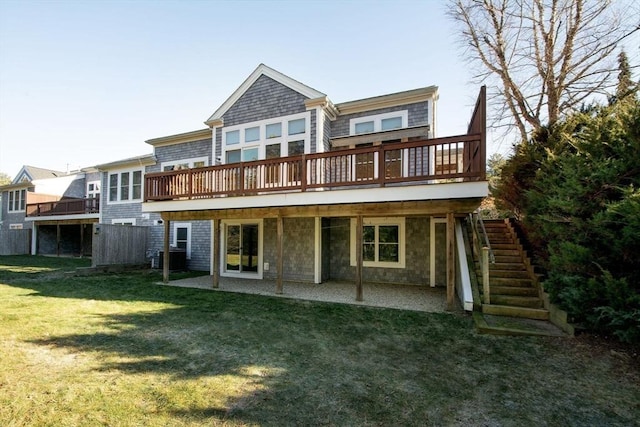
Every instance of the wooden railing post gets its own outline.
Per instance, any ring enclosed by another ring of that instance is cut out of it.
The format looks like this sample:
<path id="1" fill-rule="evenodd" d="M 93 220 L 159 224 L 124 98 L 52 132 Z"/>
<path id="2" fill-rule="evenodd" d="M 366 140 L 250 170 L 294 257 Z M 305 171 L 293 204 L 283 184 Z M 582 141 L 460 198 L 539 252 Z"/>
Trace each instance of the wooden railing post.
<path id="1" fill-rule="evenodd" d="M 481 268 L 483 280 L 483 299 L 485 304 L 490 304 L 490 295 L 489 272 L 489 253 L 490 249 L 486 246 L 482 248 Z"/>
<path id="2" fill-rule="evenodd" d="M 304 192 L 306 191 L 307 183 L 307 170 L 306 161 L 306 157 L 303 153 L 301 163 L 302 161 L 301 168 L 301 191 Z"/>
<path id="3" fill-rule="evenodd" d="M 381 187 L 384 187 L 386 184 L 385 180 L 386 180 L 386 152 L 384 148 L 384 145 L 380 145 L 378 152 L 378 177 Z"/>

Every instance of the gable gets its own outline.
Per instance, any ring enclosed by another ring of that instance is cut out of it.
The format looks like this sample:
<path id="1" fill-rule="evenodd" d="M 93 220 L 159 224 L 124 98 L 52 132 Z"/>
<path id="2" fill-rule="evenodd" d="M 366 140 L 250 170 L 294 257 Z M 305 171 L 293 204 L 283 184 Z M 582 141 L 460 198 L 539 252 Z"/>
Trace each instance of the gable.
<path id="1" fill-rule="evenodd" d="M 205 124 L 210 125 L 227 116 L 227 112 L 237 104 L 240 99 L 250 90 L 255 90 L 254 85 L 257 81 L 266 77 L 275 82 L 297 93 L 306 99 L 318 98 L 326 96 L 326 95 L 283 74 L 261 63 L 256 69 L 212 115 L 208 119 Z M 225 123 L 226 127 L 230 123 Z"/>
<path id="2" fill-rule="evenodd" d="M 264 75 L 262 75 L 253 83 L 223 115 L 224 125 L 230 126 L 298 113 L 306 111 L 306 107 L 304 103 L 307 97 L 280 83 Z"/>

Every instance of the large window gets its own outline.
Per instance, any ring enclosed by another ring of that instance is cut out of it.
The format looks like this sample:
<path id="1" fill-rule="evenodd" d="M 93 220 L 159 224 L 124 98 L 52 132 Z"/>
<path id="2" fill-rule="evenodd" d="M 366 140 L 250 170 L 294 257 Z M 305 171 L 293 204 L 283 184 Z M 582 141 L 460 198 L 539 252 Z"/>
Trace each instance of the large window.
<path id="1" fill-rule="evenodd" d="M 297 114 L 222 128 L 222 153 L 221 157 L 227 163 L 267 159 L 270 158 L 291 156 L 310 152 L 310 112 Z"/>
<path id="2" fill-rule="evenodd" d="M 16 212 L 25 211 L 26 199 L 26 189 L 22 189 L 20 190 L 8 191 L 8 212 Z"/>
<path id="3" fill-rule="evenodd" d="M 377 132 L 403 128 L 408 127 L 408 110 L 403 110 L 392 112 L 355 118 L 350 120 L 350 134 L 352 135 Z"/>
<path id="4" fill-rule="evenodd" d="M 124 202 L 141 200 L 142 196 L 142 178 L 143 174 L 141 170 L 132 170 L 109 174 L 109 202 Z"/>
<path id="5" fill-rule="evenodd" d="M 368 267 L 405 268 L 405 218 L 365 218 L 363 221 L 363 227 L 362 252 L 363 266 Z M 351 255 L 350 257 L 351 265 L 356 266 L 356 219 L 351 219 Z"/>

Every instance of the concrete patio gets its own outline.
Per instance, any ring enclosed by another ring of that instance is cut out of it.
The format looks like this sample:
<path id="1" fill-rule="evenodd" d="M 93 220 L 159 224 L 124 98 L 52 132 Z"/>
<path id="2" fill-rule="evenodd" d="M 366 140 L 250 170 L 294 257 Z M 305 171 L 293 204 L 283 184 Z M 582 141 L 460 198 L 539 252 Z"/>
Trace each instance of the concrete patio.
<path id="1" fill-rule="evenodd" d="M 446 312 L 446 289 L 442 287 L 434 288 L 421 286 L 364 283 L 364 301 L 355 301 L 356 288 L 354 283 L 331 281 L 320 284 L 293 282 L 284 282 L 283 293 L 279 295 L 275 293 L 276 285 L 275 281 L 269 280 L 257 280 L 220 277 L 219 289 L 213 289 L 211 276 L 201 276 L 199 277 L 170 281 L 168 286 L 173 286 L 206 289 L 218 292 L 228 292 L 254 294 L 275 297 L 314 301 L 319 301 L 366 306 L 390 308 L 426 312 Z M 456 300 L 456 311 L 462 310 Z"/>

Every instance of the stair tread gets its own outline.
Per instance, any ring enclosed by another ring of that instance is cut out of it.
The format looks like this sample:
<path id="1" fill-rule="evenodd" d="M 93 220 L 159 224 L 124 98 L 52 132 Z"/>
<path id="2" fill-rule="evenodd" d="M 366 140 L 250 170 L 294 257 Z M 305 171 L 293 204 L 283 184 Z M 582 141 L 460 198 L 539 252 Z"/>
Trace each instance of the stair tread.
<path id="1" fill-rule="evenodd" d="M 522 317 L 543 320 L 549 320 L 549 311 L 543 308 L 533 308 L 517 307 L 494 304 L 482 304 L 482 309 L 483 313 L 498 315 L 504 315 L 516 317 Z"/>

